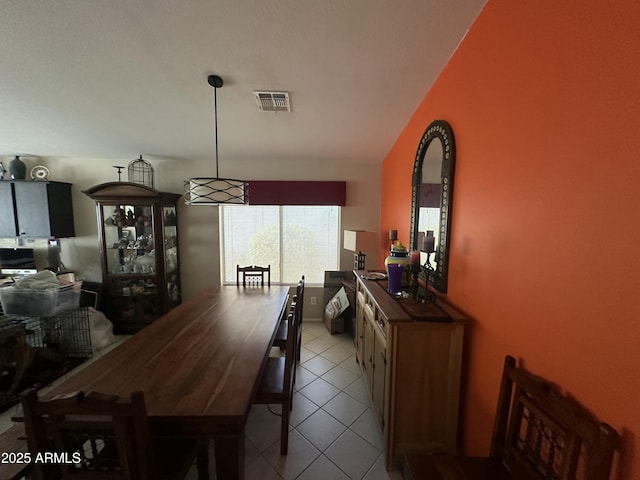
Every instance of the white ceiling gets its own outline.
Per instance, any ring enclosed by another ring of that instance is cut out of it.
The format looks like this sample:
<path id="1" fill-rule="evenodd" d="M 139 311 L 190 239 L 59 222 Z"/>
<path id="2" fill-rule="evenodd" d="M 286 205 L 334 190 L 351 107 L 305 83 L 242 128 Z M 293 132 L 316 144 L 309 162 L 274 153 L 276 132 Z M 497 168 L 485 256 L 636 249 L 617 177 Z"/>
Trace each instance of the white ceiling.
<path id="1" fill-rule="evenodd" d="M 49 157 L 134 158 L 141 153 L 148 157 L 203 160 L 214 157 L 213 89 L 205 81 L 208 74 L 220 75 L 226 84 L 218 92 L 220 175 L 224 175 L 224 161 L 275 159 L 306 161 L 341 160 L 379 165 L 484 5 L 485 0 L 23 0 L 0 0 L 0 159 L 17 154 Z M 253 90 L 284 90 L 290 92 L 292 113 L 259 113 L 253 97 Z"/>

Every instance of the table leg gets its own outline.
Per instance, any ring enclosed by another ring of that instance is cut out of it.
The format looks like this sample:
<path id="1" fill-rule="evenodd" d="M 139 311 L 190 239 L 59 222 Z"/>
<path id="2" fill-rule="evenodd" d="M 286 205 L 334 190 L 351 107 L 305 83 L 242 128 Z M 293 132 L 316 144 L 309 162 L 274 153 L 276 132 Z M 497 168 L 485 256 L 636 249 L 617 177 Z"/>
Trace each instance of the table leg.
<path id="1" fill-rule="evenodd" d="M 244 480 L 244 464 L 245 450 L 244 433 L 237 436 L 216 437 L 214 441 L 215 443 L 215 457 L 217 478 L 228 480 Z"/>

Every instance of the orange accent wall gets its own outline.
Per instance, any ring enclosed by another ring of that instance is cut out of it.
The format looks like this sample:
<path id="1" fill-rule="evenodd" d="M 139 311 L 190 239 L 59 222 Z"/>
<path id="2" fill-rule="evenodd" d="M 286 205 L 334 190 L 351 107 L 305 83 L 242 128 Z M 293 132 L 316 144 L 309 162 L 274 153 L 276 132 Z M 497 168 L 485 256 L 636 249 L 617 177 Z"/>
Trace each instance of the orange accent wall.
<path id="1" fill-rule="evenodd" d="M 383 164 L 381 231 L 397 228 L 400 239 L 408 242 L 412 165 L 419 139 L 427 125 L 436 118 L 449 121 L 455 137 L 457 153 L 454 191 L 448 300 L 473 318 L 467 342 L 461 434 L 463 448 L 467 453 L 484 454 L 488 451 L 503 357 L 509 353 L 520 359 L 526 368 L 559 384 L 602 420 L 611 424 L 622 435 L 622 446 L 616 458 L 614 480 L 640 479 L 640 456 L 637 452 L 640 418 L 640 7 L 636 0 L 609 2 L 586 0 L 581 2 L 490 0 L 394 145 Z"/>

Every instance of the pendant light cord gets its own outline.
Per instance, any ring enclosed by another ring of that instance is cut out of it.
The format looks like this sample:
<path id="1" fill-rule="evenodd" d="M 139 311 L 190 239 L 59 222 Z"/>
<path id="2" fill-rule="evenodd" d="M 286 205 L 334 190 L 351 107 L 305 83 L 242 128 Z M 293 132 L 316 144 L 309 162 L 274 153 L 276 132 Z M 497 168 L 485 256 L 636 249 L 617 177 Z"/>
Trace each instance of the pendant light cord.
<path id="1" fill-rule="evenodd" d="M 217 89 L 223 86 L 224 83 L 221 77 L 212 74 L 207 76 L 207 81 L 210 86 L 214 88 L 214 102 L 215 161 L 216 167 L 215 178 L 207 177 L 198 177 L 192 178 L 185 182 L 185 203 L 188 205 L 210 205 L 233 204 L 248 204 L 248 182 L 242 180 L 238 180 L 225 178 L 220 178 L 219 173 L 218 117 L 217 104 Z"/>
<path id="2" fill-rule="evenodd" d="M 218 127 L 217 104 L 217 87 L 214 86 L 214 106 L 215 128 L 215 148 L 216 170 L 216 178 L 219 178 L 218 165 Z"/>

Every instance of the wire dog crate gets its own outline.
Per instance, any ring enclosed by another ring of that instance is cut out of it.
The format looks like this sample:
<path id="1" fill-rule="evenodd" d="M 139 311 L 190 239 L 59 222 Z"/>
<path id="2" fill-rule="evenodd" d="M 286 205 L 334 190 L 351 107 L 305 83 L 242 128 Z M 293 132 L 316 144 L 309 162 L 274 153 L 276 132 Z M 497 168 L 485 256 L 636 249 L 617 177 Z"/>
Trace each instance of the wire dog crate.
<path id="1" fill-rule="evenodd" d="M 23 346 L 27 348 L 47 348 L 56 352 L 60 352 L 61 339 L 62 335 L 60 323 L 37 317 L 32 317 L 17 315 L 6 315 L 0 319 L 0 343 L 14 345 L 18 347 Z"/>
<path id="2" fill-rule="evenodd" d="M 92 355 L 92 348 L 89 317 L 90 311 L 88 307 L 80 307 L 55 315 L 54 319 L 61 324 L 62 344 L 67 356 L 72 357 L 90 358 Z"/>
<path id="3" fill-rule="evenodd" d="M 78 307 L 49 317 L 34 317 L 18 315 L 6 315 L 0 318 L 0 338 L 4 338 L 10 333 L 21 332 L 26 342 L 30 347 L 39 348 L 47 348 L 53 351 L 58 352 L 68 357 L 75 357 L 90 358 L 92 354 L 92 348 L 89 321 L 89 307 Z"/>
<path id="4" fill-rule="evenodd" d="M 7 315 L 0 317 L 0 410 L 18 401 L 21 392 L 28 388 L 40 388 L 92 356 L 92 349 L 89 319 L 90 309 L 86 307 L 78 307 L 50 317 L 36 317 L 17 315 Z"/>

